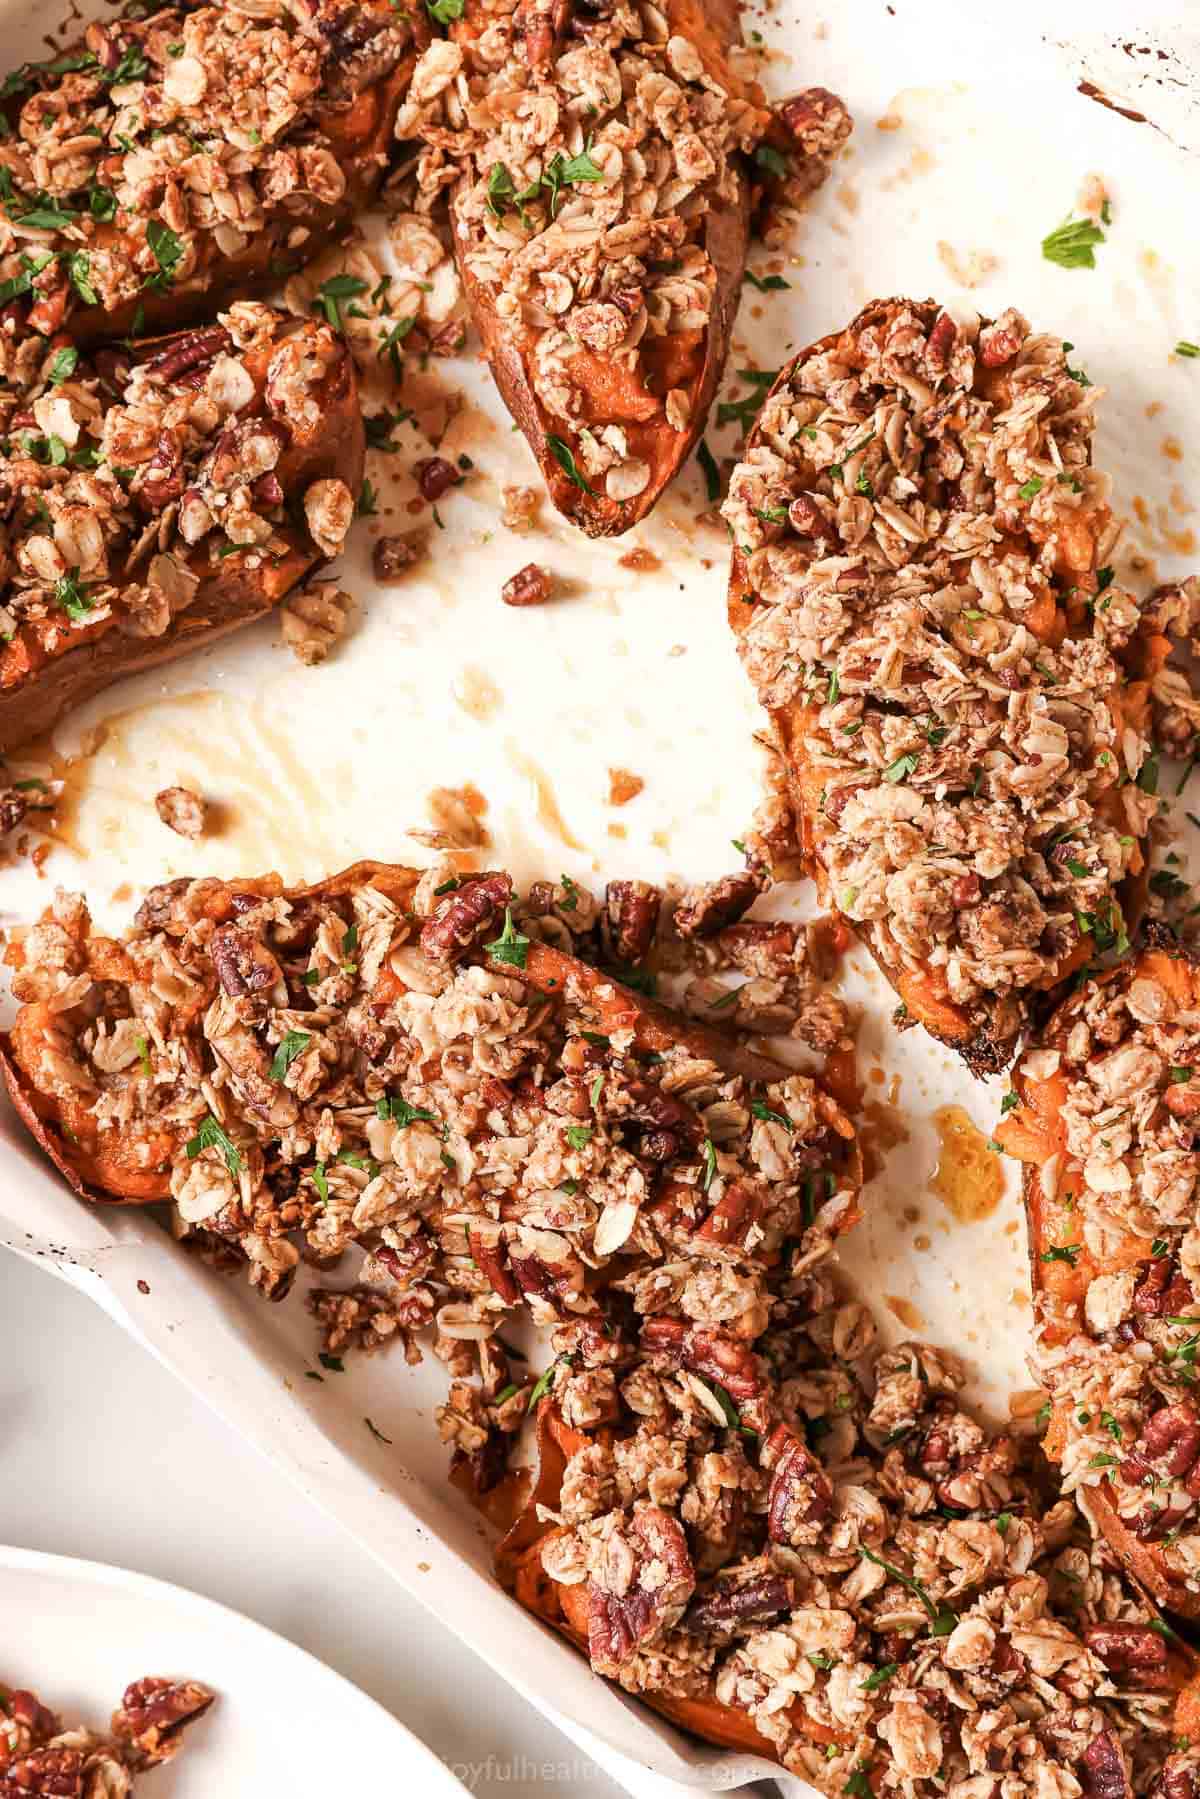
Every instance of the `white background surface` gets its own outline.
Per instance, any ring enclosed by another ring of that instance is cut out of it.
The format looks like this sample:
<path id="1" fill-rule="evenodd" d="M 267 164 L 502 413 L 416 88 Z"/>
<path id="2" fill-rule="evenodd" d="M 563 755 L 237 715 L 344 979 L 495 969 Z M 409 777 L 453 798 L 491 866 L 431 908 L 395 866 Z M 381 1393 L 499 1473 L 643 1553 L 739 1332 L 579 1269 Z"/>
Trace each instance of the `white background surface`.
<path id="1" fill-rule="evenodd" d="M 47 876 L 88 890 L 108 919 L 128 916 L 127 892 L 167 873 L 282 871 L 314 877 L 364 853 L 412 860 L 427 789 L 471 779 L 486 790 L 497 862 L 524 879 L 563 868 L 581 880 L 721 873 L 755 796 L 754 711 L 723 624 L 724 537 L 695 526 L 701 486 L 692 470 L 633 539 L 663 558 L 659 577 L 630 577 L 617 560 L 629 544 L 589 545 L 549 517 L 535 540 L 494 531 L 500 485 L 532 478 L 529 459 L 475 370 L 457 362 L 438 371 L 473 396 L 471 451 L 479 473 L 445 508 L 448 529 L 431 563 L 406 587 L 374 593 L 361 560 L 345 577 L 362 602 L 353 638 L 323 670 L 299 670 L 278 647 L 274 623 L 94 704 L 60 736 L 63 747 L 110 713 L 108 738 L 80 772 L 78 816 L 52 855 Z M 1163 575 L 1181 566 L 1170 537 L 1194 524 L 1168 497 L 1173 486 L 1191 497 L 1200 438 L 1200 364 L 1170 361 L 1176 338 L 1200 339 L 1200 252 L 1191 229 L 1197 178 L 1160 137 L 1075 98 L 1071 56 L 1038 44 L 1045 8 L 1009 7 L 997 23 L 936 0 L 856 0 L 823 16 L 802 0 L 746 20 L 782 52 L 769 72 L 776 92 L 818 80 L 843 93 L 859 121 L 851 155 L 804 224 L 786 295 L 747 296 L 730 365 L 771 366 L 877 293 L 931 293 L 993 313 L 1010 302 L 1074 341 L 1094 380 L 1113 390 L 1102 408 L 1097 461 L 1114 473 L 1118 506 L 1147 503 L 1117 563 L 1124 579 L 1135 551 Z M 607 1799 L 619 1790 L 297 1493 L 82 1296 L 7 1257 L 0 1268 L 0 1540 L 126 1565 L 194 1588 L 242 1609 L 307 1647 L 394 1710 L 482 1792 L 528 1799 L 563 1785 Z M 886 995 L 868 987 L 862 1063 L 901 1073 L 910 1144 L 891 1156 L 847 1259 L 870 1293 L 909 1296 L 927 1333 L 986 1361 L 994 1404 L 1022 1376 L 1026 1297 L 1021 1245 L 1011 1209 L 963 1235 L 924 1193 L 934 1154 L 928 1115 L 962 1080 L 930 1045 L 886 1031 Z M 1082 177 L 1097 171 L 1113 188 L 1115 224 L 1092 272 L 1054 270 L 1039 257 L 1040 238 L 1071 210 Z M 220 799 L 227 826 L 212 843 L 170 841 L 152 814 L 155 789 L 181 779 Z M 499 582 L 532 557 L 575 582 L 570 602 L 515 616 L 498 604 Z M 990 279 L 970 293 L 950 280 L 938 243 L 997 258 Z M 496 685 L 500 705 L 485 725 L 456 698 L 472 670 L 483 667 Z M 646 793 L 620 816 L 604 805 L 610 764 L 646 777 Z M 1069 0 L 1051 22 L 1062 40 L 1120 14 Z M 46 891 L 5 873 L 0 908 L 27 917 Z M 0 1218 L 27 1219 L 31 1195 L 11 1163 Z M 537 771 L 546 772 L 576 846 L 538 808 Z M 400 1425 L 406 1370 L 389 1362 L 370 1378 L 395 1383 L 389 1413 Z M 1194 4 L 1152 10 L 1174 48 Z M 246 1328 L 278 1329 L 278 1316 L 246 1294 Z M 1171 115 L 1177 142 L 1194 140 L 1184 92 Z M 996 1091 L 975 1089 L 969 1104 L 986 1130 Z M 933 1246 L 912 1254 L 914 1195 Z M 397 529 L 409 488 L 384 493 Z M 718 455 L 732 449 L 730 432 L 708 432 Z M 1096 58 L 1134 67 L 1097 39 Z M 401 472 L 375 457 L 377 485 Z M 874 121 L 895 112 L 902 128 L 882 133 Z M 1166 439 L 1178 440 L 1183 462 L 1164 459 Z M 405 439 L 404 469 L 423 448 Z"/>
<path id="2" fill-rule="evenodd" d="M 185 1586 L 248 1614 L 328 1663 L 400 1717 L 477 1793 L 544 1799 L 557 1788 L 613 1799 L 623 1790 L 436 1623 L 342 1532 L 308 1505 L 284 1479 L 118 1329 L 91 1301 L 26 1263 L 5 1255 L 0 1264 L 0 1542 L 125 1566 Z M 22 1666 L 20 1621 L 6 1617 L 0 1681 L 33 1683 L 54 1704 L 53 1668 Z M 126 1679 L 151 1670 L 115 1668 L 113 1699 Z M 236 1794 L 221 1787 L 223 1799 L 284 1799 L 283 1794 Z M 217 1685 L 220 1670 L 180 1668 Z"/>

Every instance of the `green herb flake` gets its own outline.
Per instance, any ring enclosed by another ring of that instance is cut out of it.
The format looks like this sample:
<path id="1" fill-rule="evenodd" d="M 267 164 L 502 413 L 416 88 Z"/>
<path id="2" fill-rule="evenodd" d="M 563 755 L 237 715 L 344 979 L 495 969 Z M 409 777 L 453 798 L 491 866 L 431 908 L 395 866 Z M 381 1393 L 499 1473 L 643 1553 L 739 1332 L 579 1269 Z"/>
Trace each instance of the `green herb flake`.
<path id="1" fill-rule="evenodd" d="M 205 1150 L 211 1148 L 219 1149 L 229 1172 L 236 1180 L 242 1170 L 242 1159 L 236 1147 L 217 1119 L 210 1113 L 202 1121 L 196 1134 L 185 1144 L 185 1152 L 190 1160 L 194 1160 Z"/>
<path id="2" fill-rule="evenodd" d="M 565 1363 L 568 1358 L 560 1357 L 550 1364 L 539 1377 L 529 1395 L 528 1410 L 532 1411 L 549 1390 L 553 1382 L 556 1369 Z"/>
<path id="3" fill-rule="evenodd" d="M 881 1688 L 889 1682 L 899 1670 L 899 1663 L 884 1663 L 870 1676 L 861 1682 L 861 1690 L 873 1692 Z"/>
<path id="4" fill-rule="evenodd" d="M 569 1145 L 577 1151 L 583 1150 L 590 1141 L 593 1134 L 592 1126 L 572 1125 L 567 1128 L 566 1134 Z"/>
<path id="5" fill-rule="evenodd" d="M 594 488 L 590 487 L 578 468 L 574 454 L 569 445 L 560 437 L 550 434 L 545 441 L 551 454 L 570 480 L 579 490 L 592 497 L 596 497 Z"/>
<path id="6" fill-rule="evenodd" d="M 507 906 L 505 912 L 504 930 L 498 938 L 484 945 L 485 951 L 493 960 L 521 968 L 525 968 L 530 941 L 528 937 L 516 931 L 513 921 L 512 906 Z"/>
<path id="7" fill-rule="evenodd" d="M 1095 246 L 1106 241 L 1105 231 L 1088 219 L 1068 219 L 1043 239 L 1041 247 L 1043 258 L 1065 269 L 1095 268 L 1096 264 L 1094 252 Z"/>
<path id="8" fill-rule="evenodd" d="M 701 1185 L 703 1191 L 707 1192 L 717 1172 L 717 1158 L 715 1146 L 711 1138 L 705 1137 L 703 1145 L 704 1171 L 702 1176 Z"/>
<path id="9" fill-rule="evenodd" d="M 1032 500 L 1041 492 L 1044 486 L 1043 478 L 1033 476 L 1024 483 L 1018 490 L 1018 496 L 1025 500 Z"/>
<path id="10" fill-rule="evenodd" d="M 758 276 L 754 271 L 747 269 L 744 274 L 744 280 L 758 290 L 763 292 L 772 291 L 790 290 L 790 283 L 777 274 L 771 274 L 764 277 Z"/>
<path id="11" fill-rule="evenodd" d="M 777 1123 L 782 1126 L 790 1133 L 795 1129 L 794 1123 L 787 1114 L 772 1110 L 763 1101 L 753 1101 L 750 1107 L 751 1113 L 756 1117 L 767 1122 Z"/>
<path id="12" fill-rule="evenodd" d="M 280 1041 L 269 1069 L 269 1077 L 273 1082 L 282 1083 L 293 1061 L 305 1050 L 312 1039 L 310 1034 L 296 1030 L 288 1030 Z"/>
<path id="13" fill-rule="evenodd" d="M 437 1115 L 427 1109 L 413 1106 L 401 1096 L 385 1096 L 376 1101 L 376 1112 L 378 1117 L 385 1120 L 389 1119 L 399 1128 L 406 1128 L 417 1122 L 438 1123 Z"/>
<path id="14" fill-rule="evenodd" d="M 919 760 L 919 752 L 911 751 L 903 754 L 882 771 L 882 779 L 894 784 L 904 780 L 915 771 Z"/>
<path id="15" fill-rule="evenodd" d="M 1174 347 L 1174 354 L 1182 358 L 1193 359 L 1200 358 L 1200 345 L 1186 340 L 1179 340 Z"/>

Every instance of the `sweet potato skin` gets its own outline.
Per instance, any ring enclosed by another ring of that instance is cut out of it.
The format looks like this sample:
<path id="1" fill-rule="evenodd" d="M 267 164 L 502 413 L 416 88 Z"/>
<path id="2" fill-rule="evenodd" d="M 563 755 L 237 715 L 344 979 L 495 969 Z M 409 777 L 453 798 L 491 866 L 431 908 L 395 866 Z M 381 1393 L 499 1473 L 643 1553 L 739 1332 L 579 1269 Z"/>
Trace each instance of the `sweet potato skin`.
<path id="1" fill-rule="evenodd" d="M 253 569 L 241 551 L 224 558 L 214 573 L 202 543 L 187 560 L 202 579 L 193 601 L 160 638 L 134 638 L 113 627 L 40 665 L 34 657 L 26 671 L 12 679 L 0 664 L 0 754 L 49 732 L 64 715 L 122 677 L 165 663 L 217 639 L 268 613 L 322 561 L 322 554 L 303 526 L 286 520 L 276 532 L 287 544 L 284 555 Z M 312 481 L 338 477 L 356 494 L 361 486 L 365 461 L 365 439 L 353 361 L 345 347 L 326 377 L 320 393 L 321 417 L 315 430 L 295 429 L 276 471 L 286 493 L 301 493 Z M 138 350 L 168 346 L 169 338 L 137 346 Z"/>
<path id="2" fill-rule="evenodd" d="M 688 383 L 691 411 L 687 430 L 675 432 L 660 415 L 654 425 L 630 427 L 640 455 L 650 462 L 652 473 L 646 488 L 631 501 L 617 502 L 598 490 L 586 492 L 571 479 L 551 450 L 549 440 L 559 429 L 540 406 L 521 349 L 505 329 L 483 285 L 472 275 L 466 256 L 470 241 L 451 207 L 455 253 L 467 297 L 498 390 L 532 450 L 555 508 L 592 538 L 622 535 L 648 515 L 689 457 L 701 435 L 724 368 L 739 302 L 749 240 L 751 196 L 749 178 L 740 174 L 733 203 L 711 204 L 705 215 L 703 243 L 717 276 L 709 324 L 704 336 L 699 374 Z M 689 0 L 669 0 L 666 10 L 671 30 L 694 38 L 706 64 L 718 64 L 724 52 L 741 41 L 739 0 L 718 0 L 698 14 Z"/>
<path id="3" fill-rule="evenodd" d="M 1105 1263 L 1095 1261 L 1068 1209 L 1047 1201 L 1040 1180 L 1041 1167 L 1053 1156 L 1062 1156 L 1056 1189 L 1061 1193 L 1083 1177 L 1079 1164 L 1068 1156 L 1061 1110 L 1070 1090 L 1062 1071 L 1033 1082 L 1018 1064 L 1012 1081 L 1022 1104 L 995 1127 L 995 1135 L 1004 1150 L 1022 1161 L 1022 1197 L 1026 1223 L 1031 1286 L 1034 1298 L 1050 1294 L 1081 1309 L 1092 1279 L 1147 1260 L 1152 1254 L 1151 1239 L 1129 1234 L 1117 1245 L 1110 1233 Z M 1200 1597 L 1173 1578 L 1158 1544 L 1139 1538 L 1123 1521 L 1110 1495 L 1116 1490 L 1110 1476 L 1086 1493 L 1086 1509 L 1130 1573 L 1163 1609 L 1190 1618 L 1200 1618 Z M 1150 927 L 1133 963 L 1095 977 L 1100 986 L 1126 974 L 1144 974 L 1177 992 L 1183 1004 L 1200 1004 L 1200 956 L 1184 948 L 1164 928 Z M 1042 1445 L 1051 1462 L 1061 1459 L 1068 1402 L 1060 1399 L 1055 1407 Z M 1073 1260 L 1042 1260 L 1047 1251 L 1069 1241 L 1076 1250 Z M 1040 1041 L 1053 1044 L 1060 1015 L 1056 1013 L 1045 1025 Z"/>

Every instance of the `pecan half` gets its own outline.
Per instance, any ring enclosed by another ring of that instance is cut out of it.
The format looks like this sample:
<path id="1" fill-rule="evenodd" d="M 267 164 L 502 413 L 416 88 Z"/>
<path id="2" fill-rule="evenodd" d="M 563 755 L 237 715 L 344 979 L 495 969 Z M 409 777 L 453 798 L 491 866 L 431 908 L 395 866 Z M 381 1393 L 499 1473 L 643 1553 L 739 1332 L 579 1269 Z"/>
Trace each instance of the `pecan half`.
<path id="1" fill-rule="evenodd" d="M 697 1236 L 705 1242 L 723 1247 L 745 1248 L 762 1211 L 763 1197 L 761 1193 L 741 1182 L 729 1181 L 720 1200 L 699 1229 Z"/>
<path id="2" fill-rule="evenodd" d="M 232 997 L 246 997 L 269 989 L 282 979 L 282 970 L 268 948 L 250 932 L 231 924 L 217 927 L 211 938 L 209 952 L 224 991 Z"/>
<path id="3" fill-rule="evenodd" d="M 0 1799 L 22 1799 L 26 1796 L 46 1796 L 51 1799 L 83 1799 L 83 1753 L 75 1748 L 43 1748 L 10 1763 L 0 1771 Z"/>
<path id="4" fill-rule="evenodd" d="M 442 900 L 433 915 L 423 926 L 420 935 L 421 949 L 433 960 L 447 964 L 459 962 L 512 901 L 512 879 L 507 873 L 489 873 L 466 881 Z"/>
<path id="5" fill-rule="evenodd" d="M 571 0 L 518 0 L 513 17 L 514 54 L 525 63 L 530 71 L 544 71 L 554 56 L 556 47 L 563 37 L 571 14 Z"/>
<path id="6" fill-rule="evenodd" d="M 522 1287 L 506 1264 L 503 1240 L 489 1232 L 486 1236 L 481 1229 L 469 1228 L 468 1241 L 471 1254 L 480 1270 L 486 1277 L 493 1291 L 509 1305 L 515 1305 L 521 1297 Z"/>
<path id="7" fill-rule="evenodd" d="M 1135 1623 L 1097 1624 L 1084 1626 L 1082 1633 L 1086 1645 L 1103 1663 L 1110 1672 L 1124 1676 L 1134 1675 L 1138 1686 L 1169 1684 L 1168 1661 L 1168 1646 L 1163 1636 L 1147 1626 Z"/>
<path id="8" fill-rule="evenodd" d="M 702 1635 L 718 1632 L 732 1625 L 765 1620 L 791 1609 L 795 1602 L 795 1584 L 791 1578 L 781 1574 L 765 1573 L 740 1582 L 736 1580 L 718 1580 L 696 1596 L 681 1621 L 683 1629 Z"/>
<path id="9" fill-rule="evenodd" d="M 1110 1731 L 1101 1731 L 1084 1750 L 1079 1766 L 1079 1778 L 1088 1799 L 1126 1799 L 1129 1789 L 1124 1762 L 1118 1743 Z"/>
<path id="10" fill-rule="evenodd" d="M 688 889 L 674 914 L 675 929 L 682 938 L 710 937 L 739 921 L 770 882 L 764 870 L 752 869 L 723 877 L 718 880 Z"/>
<path id="11" fill-rule="evenodd" d="M 813 1544 L 819 1537 L 821 1525 L 832 1509 L 832 1489 L 824 1470 L 808 1448 L 787 1425 L 779 1424 L 762 1445 L 761 1462 L 771 1473 L 768 1503 L 768 1534 L 771 1541 L 796 1547 Z"/>
<path id="12" fill-rule="evenodd" d="M 662 903 L 662 891 L 654 885 L 640 881 L 616 880 L 607 885 L 605 903 L 606 923 L 614 957 L 620 961 L 632 964 L 641 963 L 654 941 Z"/>
<path id="13" fill-rule="evenodd" d="M 207 1711 L 215 1697 L 211 1690 L 197 1682 L 175 1681 L 160 1677 L 145 1677 L 126 1688 L 120 1708 L 112 1715 L 111 1730 L 118 1741 L 129 1745 L 132 1766 L 144 1768 L 163 1762 L 175 1754 L 180 1745 L 183 1728 Z"/>
<path id="14" fill-rule="evenodd" d="M 159 435 L 154 453 L 147 465 L 138 486 L 138 497 L 148 512 L 159 512 L 181 497 L 184 485 L 182 449 L 176 431 L 164 430 Z"/>
<path id="15" fill-rule="evenodd" d="M 736 1403 L 751 1400 L 763 1390 L 763 1378 L 760 1360 L 743 1341 L 719 1328 L 686 1324 L 684 1320 L 667 1315 L 646 1319 L 640 1333 L 641 1346 L 646 1353 L 664 1355 L 680 1366 L 720 1384 Z"/>
<path id="16" fill-rule="evenodd" d="M 172 343 L 169 347 L 150 356 L 142 365 L 145 372 L 164 384 L 176 381 L 182 374 L 209 366 L 219 354 L 231 352 L 234 346 L 230 333 L 222 325 L 188 332 Z"/>
<path id="17" fill-rule="evenodd" d="M 695 1588 L 695 1574 L 683 1528 L 673 1516 L 657 1507 L 646 1504 L 635 1510 L 628 1523 L 613 1530 L 607 1541 L 600 1567 L 589 1582 L 588 1646 L 592 1666 L 600 1673 L 615 1671 L 646 1641 L 679 1616 Z"/>

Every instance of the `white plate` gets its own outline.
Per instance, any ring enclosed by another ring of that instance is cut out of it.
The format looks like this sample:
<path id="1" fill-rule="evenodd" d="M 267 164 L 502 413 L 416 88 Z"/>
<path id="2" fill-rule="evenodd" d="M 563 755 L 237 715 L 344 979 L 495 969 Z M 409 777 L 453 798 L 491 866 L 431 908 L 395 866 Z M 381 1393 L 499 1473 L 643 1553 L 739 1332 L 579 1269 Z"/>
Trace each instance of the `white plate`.
<path id="1" fill-rule="evenodd" d="M 40 881 L 30 867 L 2 875 L 7 914 L 30 918 L 54 881 L 88 891 L 104 924 L 124 923 L 141 888 L 168 875 L 280 871 L 287 879 L 315 878 L 361 856 L 425 861 L 411 837 L 430 787 L 473 782 L 488 798 L 489 861 L 518 876 L 702 878 L 725 872 L 759 791 L 753 733 L 761 724 L 724 623 L 726 534 L 698 522 L 704 484 L 692 466 L 632 538 L 590 544 L 544 508 L 541 530 L 519 538 L 498 525 L 501 487 L 538 478 L 488 380 L 471 354 L 422 376 L 466 396 L 445 452 L 472 456 L 472 479 L 446 502 L 432 557 L 402 587 L 374 588 L 360 540 L 343 577 L 362 602 L 351 638 L 321 669 L 299 669 L 280 648 L 274 620 L 92 702 L 58 734 L 68 752 L 102 722 L 105 740 L 70 773 L 74 803 Z M 1142 586 L 1190 567 L 1200 458 L 1200 363 L 1171 360 L 1174 342 L 1200 339 L 1200 245 L 1193 231 L 1200 51 L 1188 0 L 1142 8 L 1133 40 L 1115 3 L 1045 7 L 1018 0 L 993 18 L 953 0 L 852 0 L 840 6 L 746 0 L 745 31 L 761 30 L 772 52 L 763 74 L 775 94 L 819 82 L 844 95 L 858 122 L 850 149 L 781 260 L 789 291 L 745 294 L 729 367 L 773 367 L 877 294 L 932 294 L 991 314 L 1017 303 L 1039 329 L 1061 331 L 1094 381 L 1112 389 L 1101 410 L 1096 461 L 1113 474 L 1117 508 L 1141 513 L 1116 564 Z M 445 1385 L 438 1363 L 410 1372 L 396 1355 L 309 1383 L 315 1339 L 299 1297 L 273 1308 L 184 1256 L 147 1217 L 82 1208 L 0 1112 L 10 1178 L 0 1193 L 0 1242 L 48 1253 L 511 1682 L 558 1721 L 693 1784 L 735 1784 L 754 1764 L 697 1748 L 612 1689 L 497 1590 L 479 1522 L 449 1489 L 431 1412 Z M 986 1134 L 995 1119 L 1002 1082 L 972 1083 L 948 1054 L 917 1033 L 895 1037 L 884 983 L 855 955 L 847 990 L 866 1010 L 859 1051 L 880 1100 L 896 1076 L 905 1141 L 892 1149 L 843 1258 L 894 1338 L 917 1331 L 973 1357 L 976 1393 L 999 1413 L 1027 1377 L 1028 1280 L 1014 1190 L 986 1221 L 960 1225 L 927 1190 L 936 1152 L 933 1109 L 961 1102 Z M 1040 240 L 1067 215 L 1086 175 L 1099 172 L 1113 191 L 1113 223 L 1092 270 L 1063 271 L 1041 259 Z M 170 836 L 155 818 L 154 793 L 180 781 L 221 801 L 222 832 L 195 845 Z M 384 530 L 409 529 L 411 486 L 396 479 L 424 449 L 408 431 L 400 457 L 371 456 Z M 517 613 L 499 603 L 500 583 L 531 559 L 572 582 L 569 599 Z M 612 765 L 642 776 L 646 791 L 620 811 L 606 803 Z M 1077 93 L 1086 78 L 1155 122 L 1137 125 Z M 632 573 L 620 560 L 635 544 L 660 558 L 656 573 Z M 32 15 L 28 0 L 0 0 L 5 29 Z M 711 424 L 706 437 L 718 457 L 732 451 L 731 432 Z M 956 282 L 953 269 L 988 271 L 975 289 Z M 12 50 L 33 53 L 40 14 Z M 796 890 L 775 897 L 793 911 L 812 902 Z M 489 707 L 478 705 L 480 670 L 491 684 Z"/>
<path id="2" fill-rule="evenodd" d="M 329 1799 L 330 1794 L 409 1792 L 427 1799 L 461 1799 L 465 1790 L 440 1761 L 401 1723 L 341 1676 L 281 1637 L 231 1610 L 169 1584 L 99 1564 L 0 1546 L 0 1615 L 9 1622 L 0 1662 L 3 1684 L 32 1690 L 71 1727 L 79 1723 L 103 1730 L 127 1683 L 148 1673 L 193 1678 L 217 1691 L 217 1703 L 187 1731 L 187 1741 L 174 1762 L 144 1779 L 146 1794 L 164 1799 Z"/>

